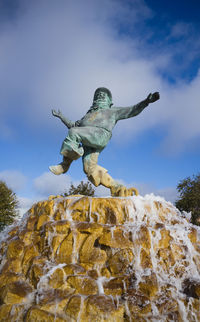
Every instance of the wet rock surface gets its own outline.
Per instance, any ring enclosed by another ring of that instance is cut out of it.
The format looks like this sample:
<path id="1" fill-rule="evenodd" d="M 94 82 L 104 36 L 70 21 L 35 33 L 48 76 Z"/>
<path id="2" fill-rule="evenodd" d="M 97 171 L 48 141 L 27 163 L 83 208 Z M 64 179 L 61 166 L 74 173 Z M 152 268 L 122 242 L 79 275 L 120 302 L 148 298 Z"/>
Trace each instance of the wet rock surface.
<path id="1" fill-rule="evenodd" d="M 0 251 L 1 260 L 0 269 L 0 321 L 138 321 L 200 321 L 200 229 L 188 223 L 188 221 L 174 206 L 163 199 L 152 195 L 143 197 L 111 198 L 95 198 L 79 196 L 61 197 L 53 197 L 46 201 L 39 202 L 32 207 L 22 220 L 2 233 Z"/>

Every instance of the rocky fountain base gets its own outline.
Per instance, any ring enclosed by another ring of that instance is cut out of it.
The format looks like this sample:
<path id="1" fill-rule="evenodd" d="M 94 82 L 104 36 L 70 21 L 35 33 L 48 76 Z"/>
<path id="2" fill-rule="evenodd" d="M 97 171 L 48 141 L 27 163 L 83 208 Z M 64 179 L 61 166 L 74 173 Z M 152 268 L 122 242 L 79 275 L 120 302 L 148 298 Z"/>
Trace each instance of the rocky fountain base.
<path id="1" fill-rule="evenodd" d="M 161 198 L 150 195 L 145 197 L 117 198 L 94 198 L 79 196 L 73 196 L 65 198 L 59 197 L 40 202 L 34 205 L 20 222 L 2 234 L 1 253 L 0 294 L 1 303 L 0 312 L 1 321 L 114 321 L 200 321 L 200 229 L 188 223 L 187 218 L 180 214 L 174 206 Z"/>

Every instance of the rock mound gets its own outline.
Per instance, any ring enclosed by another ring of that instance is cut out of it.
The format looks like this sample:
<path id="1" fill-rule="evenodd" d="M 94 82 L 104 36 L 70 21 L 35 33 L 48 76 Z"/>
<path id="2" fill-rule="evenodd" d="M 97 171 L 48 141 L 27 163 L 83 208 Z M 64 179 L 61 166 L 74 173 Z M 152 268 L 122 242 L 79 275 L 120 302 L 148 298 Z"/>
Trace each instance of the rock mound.
<path id="1" fill-rule="evenodd" d="M 3 233 L 1 246 L 0 297 L 1 301 L 0 312 L 1 321 L 124 321 L 200 321 L 200 229 L 188 223 L 187 219 L 172 205 L 161 198 L 150 195 L 145 197 L 109 198 L 95 198 L 79 196 L 73 196 L 65 198 L 58 197 L 36 203 L 18 224 Z"/>

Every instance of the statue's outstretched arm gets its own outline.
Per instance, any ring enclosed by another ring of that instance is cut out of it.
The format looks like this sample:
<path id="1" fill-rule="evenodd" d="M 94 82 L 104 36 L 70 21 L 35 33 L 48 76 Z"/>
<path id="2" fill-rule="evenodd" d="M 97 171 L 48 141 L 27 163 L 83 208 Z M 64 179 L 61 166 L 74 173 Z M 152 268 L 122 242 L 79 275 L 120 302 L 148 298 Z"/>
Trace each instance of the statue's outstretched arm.
<path id="1" fill-rule="evenodd" d="M 133 106 L 127 107 L 121 107 L 116 108 L 116 118 L 117 122 L 119 120 L 128 118 L 133 117 L 137 115 L 143 111 L 143 109 L 149 105 L 149 103 L 152 103 L 156 101 L 160 98 L 160 96 L 158 92 L 156 92 L 152 94 L 150 93 L 147 97 L 147 98 L 139 103 Z"/>
<path id="2" fill-rule="evenodd" d="M 56 111 L 57 110 L 52 109 L 52 112 L 53 116 L 60 118 L 61 121 L 70 129 L 72 127 L 76 126 L 76 122 L 73 122 L 68 119 L 62 115 L 61 111 L 60 110 Z"/>

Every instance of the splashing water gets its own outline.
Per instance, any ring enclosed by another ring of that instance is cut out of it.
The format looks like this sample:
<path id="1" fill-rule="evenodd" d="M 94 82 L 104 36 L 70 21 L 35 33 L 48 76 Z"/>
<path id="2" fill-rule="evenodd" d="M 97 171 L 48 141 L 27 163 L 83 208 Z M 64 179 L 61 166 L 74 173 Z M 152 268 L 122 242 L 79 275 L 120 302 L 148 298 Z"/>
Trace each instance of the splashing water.
<path id="1" fill-rule="evenodd" d="M 87 321 L 95 308 L 100 322 L 106 319 L 112 321 L 120 317 L 124 322 L 142 318 L 146 321 L 200 321 L 200 228 L 189 223 L 188 217 L 185 213 L 181 214 L 173 205 L 162 198 L 151 194 L 144 197 L 138 196 L 123 198 L 106 198 L 76 197 L 57 198 L 36 204 L 18 224 L 9 228 L 1 234 L 1 271 L 2 281 L 6 280 L 6 266 L 13 279 L 12 283 L 22 279 L 31 286 L 32 291 L 27 294 L 21 300 L 20 304 L 14 302 L 9 303 L 13 290 L 4 283 L 2 301 L 4 306 L 12 304 L 9 317 L 14 321 L 16 313 L 16 305 L 20 305 L 21 314 L 27 314 L 31 318 L 37 309 L 47 313 L 36 312 L 39 314 L 51 314 L 66 320 L 70 317 L 78 321 Z M 26 258 L 26 250 L 31 249 L 34 244 L 35 250 Z M 18 258 L 14 255 L 16 250 L 11 247 L 17 247 Z M 20 263 L 17 273 L 15 267 Z"/>

